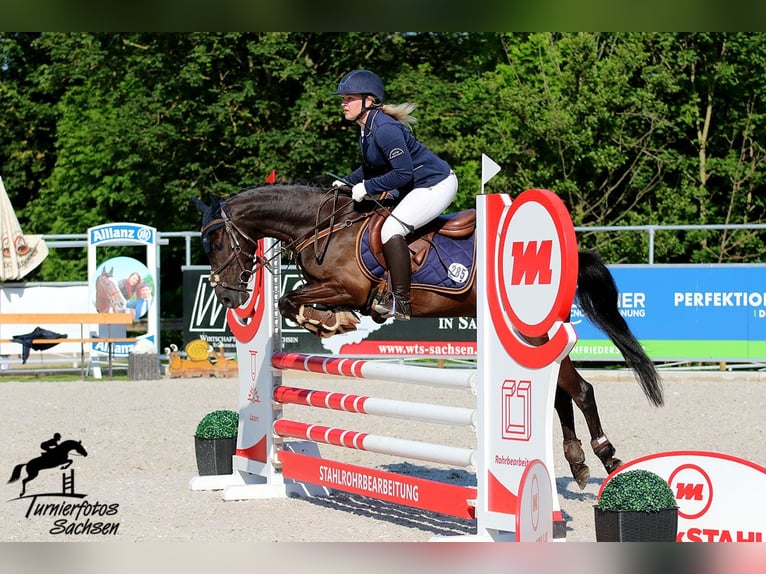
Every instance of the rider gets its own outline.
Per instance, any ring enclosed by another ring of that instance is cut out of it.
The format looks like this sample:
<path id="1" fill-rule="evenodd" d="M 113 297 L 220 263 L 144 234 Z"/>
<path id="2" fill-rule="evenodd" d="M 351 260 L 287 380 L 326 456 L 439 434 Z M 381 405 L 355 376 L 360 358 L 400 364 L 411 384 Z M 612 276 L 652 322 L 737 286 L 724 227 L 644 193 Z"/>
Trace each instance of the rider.
<path id="1" fill-rule="evenodd" d="M 349 72 L 341 80 L 334 95 L 342 95 L 341 104 L 345 119 L 360 126 L 360 145 L 363 163 L 345 178 L 345 182 L 336 181 L 332 184 L 337 187 L 347 183 L 352 185 L 352 198 L 359 203 L 369 195 L 394 190 L 398 191 L 397 203 L 380 230 L 384 256 L 389 273 L 390 291 L 373 309 L 385 317 L 408 320 L 411 314 L 410 290 L 411 276 L 410 256 L 405 236 L 436 218 L 451 204 L 457 193 L 458 180 L 448 163 L 437 156 L 413 136 L 410 125 L 416 120 L 409 114 L 416 108 L 413 103 L 405 103 L 396 105 L 384 104 L 384 86 L 382 80 L 373 72 L 361 69 Z"/>
<path id="2" fill-rule="evenodd" d="M 49 452 L 58 446 L 58 442 L 62 436 L 58 433 L 55 433 L 52 438 L 45 441 L 40 444 L 40 447 L 44 454 L 45 453 Z"/>

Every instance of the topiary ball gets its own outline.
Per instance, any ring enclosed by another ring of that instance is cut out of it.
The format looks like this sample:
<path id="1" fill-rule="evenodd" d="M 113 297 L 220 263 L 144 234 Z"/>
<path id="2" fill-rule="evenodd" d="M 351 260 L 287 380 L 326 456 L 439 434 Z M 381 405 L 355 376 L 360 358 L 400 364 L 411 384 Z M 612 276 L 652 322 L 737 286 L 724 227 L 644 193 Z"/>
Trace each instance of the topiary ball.
<path id="1" fill-rule="evenodd" d="M 596 507 L 602 510 L 623 510 L 649 512 L 656 512 L 677 507 L 677 503 L 671 488 L 663 478 L 650 471 L 638 469 L 623 472 L 616 475 L 605 486 Z"/>
<path id="2" fill-rule="evenodd" d="M 228 410 L 218 410 L 207 414 L 202 418 L 197 427 L 195 433 L 195 437 L 207 439 L 218 438 L 229 438 L 237 436 L 239 418 L 238 413 Z"/>

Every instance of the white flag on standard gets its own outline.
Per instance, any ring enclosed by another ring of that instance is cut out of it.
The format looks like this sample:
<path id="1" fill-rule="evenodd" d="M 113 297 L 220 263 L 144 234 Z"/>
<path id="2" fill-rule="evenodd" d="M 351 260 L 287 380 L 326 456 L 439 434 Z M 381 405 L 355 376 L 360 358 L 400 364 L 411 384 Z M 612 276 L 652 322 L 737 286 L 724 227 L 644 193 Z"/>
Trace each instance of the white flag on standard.
<path id="1" fill-rule="evenodd" d="M 482 171 L 481 180 L 482 186 L 499 172 L 501 167 L 486 155 L 482 153 Z"/>

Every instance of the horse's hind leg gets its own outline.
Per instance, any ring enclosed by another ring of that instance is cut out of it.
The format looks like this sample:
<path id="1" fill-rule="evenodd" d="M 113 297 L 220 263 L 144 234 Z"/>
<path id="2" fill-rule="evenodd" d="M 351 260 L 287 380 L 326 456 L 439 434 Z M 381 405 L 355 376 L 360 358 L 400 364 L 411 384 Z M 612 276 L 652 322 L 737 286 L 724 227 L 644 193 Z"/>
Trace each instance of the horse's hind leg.
<path id="1" fill-rule="evenodd" d="M 564 385 L 564 389 L 584 415 L 591 439 L 591 446 L 595 454 L 601 461 L 606 471 L 610 473 L 620 466 L 622 462 L 614 457 L 615 449 L 603 431 L 599 416 L 592 385 L 577 372 L 568 356 L 562 363 L 559 378 L 559 384 Z"/>
<path id="2" fill-rule="evenodd" d="M 37 477 L 38 474 L 36 470 L 32 470 L 31 473 L 28 467 L 27 471 L 27 475 L 22 481 L 22 490 L 20 494 L 20 496 L 24 496 L 26 488 L 26 484 L 30 481 Z"/>
<path id="3" fill-rule="evenodd" d="M 574 414 L 571 397 L 567 393 L 560 385 L 560 380 L 556 390 L 554 406 L 560 421 L 562 431 L 564 456 L 569 464 L 573 477 L 580 488 L 584 489 L 590 476 L 590 472 L 589 468 L 585 462 L 585 455 L 582 449 L 581 442 L 577 437 L 575 431 Z"/>

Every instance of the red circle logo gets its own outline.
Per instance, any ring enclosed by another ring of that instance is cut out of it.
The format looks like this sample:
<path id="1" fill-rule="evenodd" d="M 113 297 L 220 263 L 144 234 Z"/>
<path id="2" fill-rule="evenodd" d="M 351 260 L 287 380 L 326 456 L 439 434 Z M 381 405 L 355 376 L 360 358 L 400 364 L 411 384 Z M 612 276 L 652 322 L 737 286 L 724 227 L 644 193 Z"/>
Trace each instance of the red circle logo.
<path id="1" fill-rule="evenodd" d="M 570 312 L 577 285 L 578 251 L 575 233 L 568 211 L 561 200 L 550 190 L 533 189 L 523 192 L 509 207 L 500 205 L 501 197 L 488 204 L 488 209 L 504 209 L 499 217 L 488 217 L 487 242 L 487 296 L 493 323 L 499 338 L 507 352 L 520 364 L 532 368 L 540 368 L 553 362 L 562 354 L 575 338 L 573 328 L 565 322 Z M 548 341 L 539 346 L 531 346 L 523 338 L 548 336 Z"/>
<path id="2" fill-rule="evenodd" d="M 713 499 L 713 484 L 709 475 L 700 466 L 693 464 L 684 464 L 677 467 L 669 476 L 668 482 L 678 498 L 679 492 L 682 498 L 679 502 L 679 516 L 688 520 L 693 520 L 701 517 L 710 509 Z"/>

